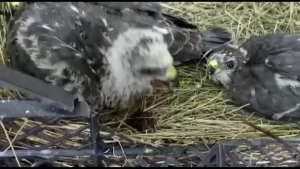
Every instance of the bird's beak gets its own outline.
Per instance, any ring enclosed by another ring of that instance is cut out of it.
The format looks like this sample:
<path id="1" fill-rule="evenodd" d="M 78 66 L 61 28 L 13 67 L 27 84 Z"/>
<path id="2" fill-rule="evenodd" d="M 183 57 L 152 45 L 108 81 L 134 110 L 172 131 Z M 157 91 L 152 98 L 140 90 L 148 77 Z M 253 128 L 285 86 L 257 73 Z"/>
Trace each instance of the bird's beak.
<path id="1" fill-rule="evenodd" d="M 177 76 L 177 72 L 174 66 L 172 65 L 170 66 L 169 66 L 166 72 L 166 77 L 168 81 L 170 81 L 174 80 Z"/>
<path id="2" fill-rule="evenodd" d="M 208 62 L 208 74 L 211 75 L 212 75 L 216 73 L 218 69 L 218 64 L 216 60 L 212 60 Z"/>
<path id="3" fill-rule="evenodd" d="M 169 66 L 167 70 L 165 75 L 164 76 L 160 78 L 156 78 L 155 81 L 157 80 L 161 82 L 161 84 L 165 87 L 170 91 L 172 92 L 175 86 L 174 87 L 174 82 L 179 79 L 176 79 L 177 75 L 177 72 L 174 66 L 172 65 L 170 66 Z"/>
<path id="4" fill-rule="evenodd" d="M 177 72 L 174 66 L 173 65 L 173 58 L 170 54 L 168 57 L 162 57 L 165 59 L 164 62 L 165 63 L 168 65 L 170 65 L 167 69 L 165 76 L 165 77 L 167 81 L 171 81 L 175 79 L 177 75 Z"/>
<path id="5" fill-rule="evenodd" d="M 176 80 L 177 75 L 177 71 L 173 65 L 173 58 L 171 55 L 167 57 L 163 57 L 166 59 L 164 62 L 165 63 L 169 65 L 170 65 L 167 69 L 164 75 L 162 76 L 164 77 L 159 77 L 155 79 L 161 81 L 164 86 L 166 86 L 171 92 L 173 89 L 173 84 L 174 80 Z"/>
<path id="6" fill-rule="evenodd" d="M 20 2 L 10 2 L 10 3 L 14 8 L 18 8 L 20 6 Z"/>

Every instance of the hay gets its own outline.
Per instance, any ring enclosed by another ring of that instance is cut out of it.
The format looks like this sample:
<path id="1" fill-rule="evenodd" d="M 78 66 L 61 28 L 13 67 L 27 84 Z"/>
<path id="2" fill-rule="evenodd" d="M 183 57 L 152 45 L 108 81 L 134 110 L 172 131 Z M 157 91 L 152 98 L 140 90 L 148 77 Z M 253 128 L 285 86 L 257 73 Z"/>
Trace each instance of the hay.
<path id="1" fill-rule="evenodd" d="M 230 101 L 226 93 L 220 88 L 208 81 L 205 70 L 203 65 L 196 65 L 192 66 L 184 66 L 178 67 L 181 82 L 180 88 L 171 94 L 167 93 L 162 93 L 150 96 L 144 101 L 144 108 L 156 112 L 157 124 L 155 133 L 143 133 L 133 132 L 131 128 L 125 127 L 119 130 L 133 139 L 157 145 L 169 142 L 177 144 L 187 144 L 214 143 L 221 139 L 252 138 L 263 137 L 264 135 L 244 124 L 240 121 L 246 119 L 282 137 L 297 137 L 299 130 L 296 125 L 276 122 L 262 119 L 258 117 L 254 117 L 253 114 L 245 112 L 234 106 L 228 103 Z M 274 3 L 264 2 L 259 3 L 255 2 L 232 2 L 228 3 L 216 2 L 174 2 L 163 5 L 170 10 L 169 11 L 186 18 L 198 25 L 200 30 L 215 26 L 221 26 L 230 28 L 235 35 L 235 41 L 242 41 L 252 35 L 258 35 L 270 32 L 294 32 L 300 29 L 300 14 L 296 12 L 300 7 L 300 3 L 286 3 L 278 2 Z M 159 103 L 158 106 L 152 106 Z"/>
<path id="2" fill-rule="evenodd" d="M 189 144 L 214 143 L 222 139 L 249 138 L 256 138 L 264 136 L 259 132 L 257 132 L 241 122 L 241 120 L 245 119 L 278 135 L 284 137 L 297 137 L 299 130 L 296 125 L 269 121 L 258 117 L 254 117 L 251 113 L 247 113 L 232 105 L 231 105 L 227 95 L 221 88 L 214 85 L 206 79 L 204 65 L 196 65 L 182 66 L 178 67 L 180 79 L 180 88 L 173 93 L 169 93 L 162 91 L 146 98 L 143 101 L 142 107 L 156 113 L 157 123 L 155 133 L 139 133 L 124 123 L 127 114 L 120 118 L 116 117 L 110 117 L 110 121 L 106 124 L 110 126 L 118 126 L 114 128 L 120 132 L 137 141 L 151 144 L 160 145 L 168 143 L 179 144 Z M 240 41 L 252 35 L 257 35 L 265 33 L 269 31 L 288 32 L 294 32 L 300 28 L 300 16 L 297 12 L 300 8 L 300 4 L 296 2 L 285 3 L 281 2 L 265 2 L 257 3 L 251 2 L 232 2 L 228 3 L 216 2 L 176 2 L 163 4 L 172 12 L 184 17 L 192 21 L 199 26 L 200 30 L 213 26 L 222 26 L 230 28 L 235 35 L 235 39 Z M 55 130 L 44 130 L 43 134 L 55 137 L 59 137 L 64 133 L 59 131 L 60 128 L 77 128 L 84 125 L 77 121 L 65 121 L 59 126 L 48 126 L 56 129 Z M 19 128 L 25 128 L 33 125 L 38 122 L 21 119 L 15 122 L 16 128 L 6 131 L 13 137 L 18 133 L 22 133 Z M 2 26 L 0 41 L 1 49 L 1 61 L 3 64 L 7 63 L 4 52 L 5 32 L 4 26 Z M 43 144 L 44 141 L 34 136 L 27 138 L 34 144 Z M 12 96 L 12 94 L 6 90 L 1 90 L 1 96 Z M 80 144 L 77 139 L 67 141 L 69 145 L 75 145 Z M 7 6 L 7 4 L 1 3 L 0 7 Z M 1 16 L 1 25 L 5 23 Z M 88 135 L 88 129 L 83 132 Z"/>

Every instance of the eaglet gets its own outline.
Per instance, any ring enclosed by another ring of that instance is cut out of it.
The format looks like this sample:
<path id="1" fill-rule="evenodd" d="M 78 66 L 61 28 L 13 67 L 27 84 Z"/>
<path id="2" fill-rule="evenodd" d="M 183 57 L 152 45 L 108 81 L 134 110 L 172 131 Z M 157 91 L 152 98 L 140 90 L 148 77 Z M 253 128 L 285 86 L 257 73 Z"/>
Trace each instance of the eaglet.
<path id="1" fill-rule="evenodd" d="M 174 61 L 181 63 L 188 60 L 201 58 L 201 54 L 212 48 L 230 41 L 232 36 L 225 28 L 214 28 L 201 32 L 191 31 L 197 27 L 181 18 L 177 18 L 168 14 L 162 13 L 162 8 L 159 3 L 153 2 L 100 2 L 96 3 L 90 2 L 30 2 L 20 6 L 9 24 L 7 34 L 7 45 L 9 57 L 13 68 L 57 86 L 73 94 L 80 100 L 86 101 L 94 109 L 111 108 L 132 103 L 153 88 L 151 84 L 154 80 L 169 81 L 176 77 L 176 71 L 173 65 Z"/>
<path id="2" fill-rule="evenodd" d="M 210 55 L 208 59 L 208 68 L 209 78 L 214 82 L 223 85 L 228 91 L 234 103 L 239 106 L 246 105 L 245 109 L 252 112 L 252 111 L 269 119 L 286 121 L 291 122 L 299 122 L 300 118 L 300 34 L 269 33 L 263 36 L 253 36 L 247 40 L 242 44 L 238 46 L 228 44 L 214 50 Z"/>

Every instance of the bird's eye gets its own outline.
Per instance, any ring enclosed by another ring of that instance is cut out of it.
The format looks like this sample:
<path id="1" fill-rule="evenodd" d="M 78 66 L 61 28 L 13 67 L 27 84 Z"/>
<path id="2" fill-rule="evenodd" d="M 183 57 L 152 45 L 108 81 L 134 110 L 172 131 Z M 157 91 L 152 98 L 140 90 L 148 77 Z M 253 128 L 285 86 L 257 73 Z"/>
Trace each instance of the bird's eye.
<path id="1" fill-rule="evenodd" d="M 234 66 L 234 62 L 232 61 L 228 61 L 227 64 L 228 69 L 229 68 L 233 68 Z"/>
<path id="2" fill-rule="evenodd" d="M 80 34 L 81 38 L 86 39 L 87 39 L 87 33 L 84 31 L 80 31 Z"/>

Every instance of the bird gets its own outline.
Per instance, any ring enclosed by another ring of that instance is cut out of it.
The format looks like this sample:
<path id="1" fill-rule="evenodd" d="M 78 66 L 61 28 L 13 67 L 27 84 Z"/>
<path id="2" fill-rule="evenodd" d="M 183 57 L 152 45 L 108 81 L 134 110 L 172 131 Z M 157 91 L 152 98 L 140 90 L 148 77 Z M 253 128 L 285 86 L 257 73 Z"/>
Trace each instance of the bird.
<path id="1" fill-rule="evenodd" d="M 21 4 L 8 24 L 6 45 L 11 67 L 25 73 L 54 85 L 58 86 L 71 93 L 81 101 L 87 102 L 93 110 L 113 108 L 123 105 L 131 105 L 137 99 L 154 90 L 151 82 L 158 80 L 166 82 L 171 81 L 177 77 L 177 72 L 173 62 L 200 58 L 202 52 L 231 40 L 232 36 L 228 29 L 218 27 L 198 33 L 188 30 L 196 27 L 183 19 L 162 12 L 161 4 L 154 2 L 31 2 Z"/>
<path id="2" fill-rule="evenodd" d="M 226 44 L 212 51 L 209 55 L 207 61 L 207 66 L 208 76 L 211 81 L 224 87 L 228 93 L 233 103 L 239 106 L 245 106 L 244 109 L 249 112 L 253 112 L 257 115 L 262 116 L 270 120 L 282 121 L 296 123 L 300 123 L 300 66 L 300 34 L 296 33 L 283 33 L 275 32 L 257 36 L 252 36 L 239 45 Z"/>

